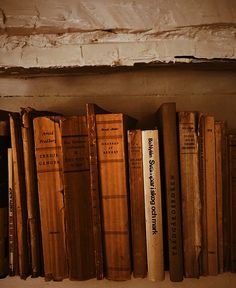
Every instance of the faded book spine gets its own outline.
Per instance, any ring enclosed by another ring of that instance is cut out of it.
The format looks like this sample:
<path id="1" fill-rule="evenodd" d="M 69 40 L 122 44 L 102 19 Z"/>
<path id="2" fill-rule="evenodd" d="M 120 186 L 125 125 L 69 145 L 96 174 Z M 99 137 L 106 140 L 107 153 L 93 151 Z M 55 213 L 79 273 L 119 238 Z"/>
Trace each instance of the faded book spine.
<path id="1" fill-rule="evenodd" d="M 217 225 L 216 206 L 217 208 L 216 201 L 216 181 L 215 158 L 215 136 L 214 121 L 214 117 L 210 116 L 204 116 L 205 122 L 205 131 L 204 135 L 205 143 L 205 183 L 206 203 L 207 211 L 206 209 L 207 225 L 207 246 L 208 268 L 208 275 L 218 275 L 218 254 L 217 231 Z"/>
<path id="2" fill-rule="evenodd" d="M 159 149 L 158 130 L 148 130 L 146 131 L 142 131 L 143 171 L 144 183 L 145 215 L 146 223 L 146 235 L 147 255 L 147 259 L 148 279 L 152 281 L 159 281 L 164 280 L 165 275 L 164 272 L 163 239 L 162 213 L 161 194 Z"/>
<path id="3" fill-rule="evenodd" d="M 130 242 L 129 226 L 128 203 L 128 199 L 126 171 L 125 131 L 124 130 L 124 119 L 122 114 L 96 114 L 96 121 L 97 141 L 98 149 L 98 158 L 100 177 L 100 181 L 102 205 L 103 229 L 105 256 L 105 275 L 108 279 L 115 280 L 125 280 L 130 279 L 131 275 Z"/>
<path id="4" fill-rule="evenodd" d="M 236 224 L 236 134 L 232 134 L 228 135 L 228 141 L 229 173 L 229 186 L 230 202 L 229 200 L 230 206 L 230 215 L 231 219 L 230 224 L 230 262 L 231 266 L 230 268 L 231 272 L 236 272 L 236 228 L 235 230 Z"/>
<path id="5" fill-rule="evenodd" d="M 92 207 L 90 189 L 90 177 L 89 160 L 88 141 L 87 124 L 85 116 L 64 117 L 61 122 L 62 136 L 63 158 L 64 194 L 65 208 L 66 230 L 67 247 L 69 268 L 69 278 L 73 280 L 84 280 L 96 277 L 95 268 L 94 241 L 93 233 L 92 212 Z"/>
<path id="6" fill-rule="evenodd" d="M 92 213 L 94 241 L 95 264 L 96 268 L 96 276 L 98 280 L 103 279 L 104 273 L 103 268 L 104 270 L 103 259 L 103 245 L 102 238 L 101 215 L 100 192 L 99 182 L 99 178 L 97 142 L 96 119 L 95 111 L 97 106 L 95 104 L 88 103 L 86 106 L 87 125 L 88 131 L 88 139 L 89 155 L 90 177 L 90 189 L 92 208 Z"/>
<path id="7" fill-rule="evenodd" d="M 22 117 L 22 131 L 23 149 L 24 161 L 25 173 L 26 195 L 27 200 L 28 222 L 29 236 L 30 240 L 29 247 L 30 245 L 31 265 L 31 269 L 32 277 L 36 277 L 42 274 L 42 261 L 42 252 L 41 233 L 40 224 L 39 205 L 38 201 L 37 180 L 35 161 L 33 133 L 33 119 L 31 119 L 29 113 L 25 112 Z"/>
<path id="8" fill-rule="evenodd" d="M 178 112 L 179 126 L 179 135 L 180 165 L 181 185 L 182 207 L 183 246 L 184 252 L 184 273 L 186 277 L 190 277 L 199 278 L 199 257 L 201 249 L 201 207 L 199 183 L 199 171 L 198 152 L 197 129 L 197 123 L 196 114 L 193 112 Z"/>
<path id="9" fill-rule="evenodd" d="M 60 117 L 53 116 L 49 117 L 38 117 L 33 120 L 34 130 L 35 151 L 37 172 L 39 201 L 41 222 L 42 237 L 44 264 L 44 274 L 46 280 L 62 280 L 68 276 L 68 270 L 65 239 L 65 230 L 64 207 L 63 182 L 62 167 L 63 163 L 61 134 L 59 125 Z"/>
<path id="10" fill-rule="evenodd" d="M 20 277 L 24 279 L 28 276 L 30 272 L 29 265 L 28 240 L 27 219 L 27 209 L 26 200 L 25 181 L 24 169 L 23 150 L 22 141 L 21 126 L 20 115 L 17 113 L 10 113 L 10 126 L 11 136 L 12 152 L 14 181 L 13 184 L 14 188 L 13 189 L 14 197 L 16 205 L 16 218 L 17 236 L 18 258 L 18 262 L 19 264 L 18 269 Z"/>
<path id="11" fill-rule="evenodd" d="M 146 243 L 145 220 L 144 193 L 143 169 L 142 154 L 142 134 L 141 130 L 128 130 L 128 148 L 129 170 L 130 197 L 131 219 L 132 243 L 133 267 L 133 276 L 142 278 L 146 277 L 147 273 L 147 262 Z"/>
<path id="12" fill-rule="evenodd" d="M 224 122 L 216 121 L 215 124 L 215 151 L 216 173 L 216 191 L 217 213 L 217 227 L 218 249 L 218 269 L 219 273 L 223 273 L 224 269 L 224 252 L 223 231 L 223 170 L 224 166 L 223 161 L 224 137 L 224 132 L 225 124 Z"/>

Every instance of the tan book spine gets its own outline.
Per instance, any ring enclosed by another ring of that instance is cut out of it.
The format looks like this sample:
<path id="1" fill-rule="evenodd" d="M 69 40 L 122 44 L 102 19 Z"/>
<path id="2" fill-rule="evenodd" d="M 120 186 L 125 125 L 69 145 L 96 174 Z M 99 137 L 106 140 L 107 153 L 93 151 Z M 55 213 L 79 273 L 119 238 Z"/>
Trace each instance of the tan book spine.
<path id="1" fill-rule="evenodd" d="M 126 171 L 125 130 L 124 132 L 124 118 L 123 114 L 96 114 L 97 145 L 98 149 L 98 158 L 100 177 L 100 181 L 102 205 L 103 231 L 105 255 L 105 269 L 107 278 L 113 280 L 125 280 L 130 279 L 131 267 L 129 222 L 128 207 L 128 199 Z"/>
<path id="2" fill-rule="evenodd" d="M 37 180 L 35 161 L 34 145 L 33 136 L 33 124 L 32 119 L 30 119 L 29 113 L 25 112 L 22 117 L 22 134 L 23 146 L 24 162 L 25 172 L 26 194 L 27 201 L 28 221 L 28 225 L 30 242 L 31 268 L 32 277 L 36 277 L 42 274 L 42 261 L 42 252 L 41 233 L 40 224 L 39 205 L 38 201 Z"/>
<path id="3" fill-rule="evenodd" d="M 60 117 L 56 116 L 49 117 L 38 117 L 33 120 L 34 130 L 35 151 L 37 172 L 40 213 L 44 263 L 44 274 L 46 280 L 62 280 L 68 276 L 68 269 L 65 239 L 65 230 L 64 207 L 63 182 L 62 167 L 63 163 L 62 154 L 62 144 L 60 126 Z"/>
<path id="4" fill-rule="evenodd" d="M 21 278 L 26 278 L 29 274 L 29 265 L 28 242 L 27 219 L 27 212 L 26 197 L 24 171 L 23 153 L 20 117 L 18 113 L 10 113 L 10 128 L 11 134 L 12 152 L 14 181 L 13 185 L 14 187 L 13 189 L 16 206 L 16 216 L 17 238 L 18 256 L 19 270 L 19 274 Z"/>
<path id="5" fill-rule="evenodd" d="M 217 217 L 217 221 L 218 255 L 218 269 L 219 273 L 223 273 L 224 269 L 224 252 L 223 231 L 223 160 L 224 130 L 225 123 L 224 122 L 216 121 L 215 124 L 215 151 L 216 173 L 216 183 Z"/>
<path id="6" fill-rule="evenodd" d="M 147 263 L 146 242 L 145 219 L 144 194 L 143 168 L 142 155 L 142 134 L 141 130 L 128 130 L 128 148 L 129 170 L 130 197 L 131 219 L 132 242 L 133 268 L 133 277 L 139 277 L 144 278 L 147 274 Z"/>
<path id="7" fill-rule="evenodd" d="M 164 280 L 165 275 L 164 272 L 164 262 L 163 239 L 162 213 L 160 173 L 159 145 L 158 134 L 158 130 L 148 130 L 146 131 L 142 131 L 142 144 L 144 188 L 146 231 L 147 259 L 148 279 L 152 281 L 159 281 Z"/>
<path id="8" fill-rule="evenodd" d="M 235 230 L 236 224 L 236 134 L 232 134 L 228 135 L 228 141 L 229 173 L 229 200 L 230 208 L 229 206 L 230 214 L 230 234 L 229 232 L 230 240 L 230 268 L 231 272 L 236 272 L 236 228 Z"/>
<path id="9" fill-rule="evenodd" d="M 92 206 L 90 190 L 90 178 L 87 123 L 85 116 L 64 117 L 61 122 L 62 137 L 63 159 L 64 193 L 66 228 L 66 233 L 69 269 L 69 278 L 72 280 L 84 280 L 96 277 L 95 268 L 94 241 L 93 233 L 92 210 Z"/>
<path id="10" fill-rule="evenodd" d="M 218 255 L 217 232 L 216 199 L 216 182 L 215 159 L 215 142 L 214 117 L 210 116 L 205 116 L 205 133 L 204 137 L 205 141 L 205 183 L 206 203 L 207 211 L 206 209 L 207 225 L 207 240 L 208 262 L 208 275 L 218 275 Z"/>
<path id="11" fill-rule="evenodd" d="M 201 249 L 201 207 L 199 183 L 199 171 L 198 152 L 197 129 L 198 125 L 195 112 L 178 112 L 179 126 L 179 138 L 180 160 L 181 189 L 182 201 L 182 211 L 183 233 L 184 263 L 184 272 L 186 277 L 190 277 L 199 278 L 199 256 Z"/>
<path id="12" fill-rule="evenodd" d="M 102 111 L 98 111 L 99 107 L 89 102 L 86 106 L 86 110 L 88 133 L 89 159 L 90 171 L 90 188 L 92 208 L 93 229 L 94 239 L 94 250 L 95 256 L 96 276 L 98 280 L 103 279 L 104 273 L 103 252 L 103 248 L 101 214 L 100 192 L 99 181 L 99 176 L 97 148 L 97 142 L 96 119 L 96 113 Z"/>

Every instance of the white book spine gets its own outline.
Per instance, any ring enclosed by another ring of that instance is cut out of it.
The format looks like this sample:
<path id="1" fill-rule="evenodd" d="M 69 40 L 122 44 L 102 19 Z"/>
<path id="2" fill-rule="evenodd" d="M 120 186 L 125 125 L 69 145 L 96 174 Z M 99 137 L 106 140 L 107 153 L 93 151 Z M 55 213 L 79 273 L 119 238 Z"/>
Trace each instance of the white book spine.
<path id="1" fill-rule="evenodd" d="M 148 130 L 142 132 L 143 166 L 145 209 L 146 231 L 147 259 L 148 275 L 148 279 L 152 281 L 159 281 L 164 280 L 164 268 L 163 237 L 162 216 L 161 193 L 160 167 L 159 150 L 158 130 Z"/>

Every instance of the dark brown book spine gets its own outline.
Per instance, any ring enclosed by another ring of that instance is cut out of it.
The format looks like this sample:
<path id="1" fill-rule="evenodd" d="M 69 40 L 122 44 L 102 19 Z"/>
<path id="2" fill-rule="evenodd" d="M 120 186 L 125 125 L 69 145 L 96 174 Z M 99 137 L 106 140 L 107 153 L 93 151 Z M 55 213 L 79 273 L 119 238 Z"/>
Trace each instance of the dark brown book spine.
<path id="1" fill-rule="evenodd" d="M 103 253 L 103 248 L 101 220 L 101 212 L 99 178 L 98 160 L 97 151 L 97 143 L 96 120 L 96 113 L 100 112 L 96 105 L 89 102 L 86 106 L 86 110 L 88 133 L 89 159 L 90 173 L 90 188 L 92 208 L 92 213 L 94 241 L 95 262 L 96 272 L 96 276 L 98 280 L 102 280 L 104 275 Z"/>
<path id="2" fill-rule="evenodd" d="M 28 276 L 30 272 L 29 265 L 28 241 L 27 218 L 28 218 L 27 213 L 26 195 L 25 184 L 24 165 L 23 152 L 20 115 L 17 113 L 10 113 L 10 126 L 11 136 L 12 152 L 14 181 L 13 188 L 14 197 L 16 205 L 16 216 L 17 238 L 18 255 L 19 269 L 19 273 L 20 277 L 24 279 Z"/>
<path id="3" fill-rule="evenodd" d="M 147 256 L 146 245 L 145 218 L 144 195 L 143 168 L 142 155 L 142 134 L 141 130 L 128 130 L 128 148 L 129 170 L 130 197 L 131 219 L 132 243 L 133 269 L 133 276 L 142 278 L 146 277 L 147 273 Z"/>
<path id="4" fill-rule="evenodd" d="M 43 249 L 44 265 L 44 275 L 46 280 L 55 280 L 60 281 L 68 276 L 68 268 L 66 248 L 65 237 L 64 199 L 63 190 L 64 190 L 63 181 L 63 164 L 62 145 L 60 125 L 61 118 L 58 116 L 49 116 L 47 117 L 36 117 L 33 121 L 34 131 L 35 151 L 38 185 L 39 204 L 40 210 Z"/>
<path id="5" fill-rule="evenodd" d="M 157 124 L 159 129 L 160 149 L 162 152 L 160 156 L 162 171 L 162 192 L 166 209 L 162 209 L 167 213 L 167 230 L 168 248 L 169 262 L 170 280 L 175 282 L 183 280 L 183 259 L 182 236 L 181 202 L 179 176 L 179 165 L 178 156 L 177 135 L 176 110 L 176 103 L 164 103 L 159 109 L 157 113 Z"/>
<path id="6" fill-rule="evenodd" d="M 1 169 L 0 176 L 0 278 L 4 278 L 7 274 L 8 276 L 9 267 L 8 238 L 8 147 L 10 146 L 9 127 L 9 121 L 0 121 L 0 165 Z"/>
<path id="7" fill-rule="evenodd" d="M 64 192 L 65 210 L 67 247 L 69 268 L 69 278 L 72 280 L 86 280 L 96 277 L 95 268 L 94 241 L 93 233 L 92 210 L 90 188 L 90 175 L 89 162 L 88 139 L 86 116 L 64 117 L 61 122 L 62 136 L 63 160 Z"/>
<path id="8" fill-rule="evenodd" d="M 231 265 L 230 270 L 231 268 L 231 272 L 236 272 L 236 135 L 234 134 L 230 134 L 229 136 L 228 134 L 228 139 L 229 171 L 229 191 L 230 197 L 229 201 L 230 205 L 229 209 L 230 211 L 230 219 L 231 217 L 230 226 L 230 253 L 231 257 L 230 261 Z"/>
<path id="9" fill-rule="evenodd" d="M 103 229 L 105 256 L 105 263 L 106 277 L 111 280 L 125 280 L 130 279 L 131 275 L 130 235 L 129 228 L 128 195 L 127 189 L 126 166 L 125 134 L 124 127 L 124 118 L 122 114 L 97 114 L 96 117 L 97 142 L 98 148 L 98 158 L 100 177 L 103 223 Z"/>

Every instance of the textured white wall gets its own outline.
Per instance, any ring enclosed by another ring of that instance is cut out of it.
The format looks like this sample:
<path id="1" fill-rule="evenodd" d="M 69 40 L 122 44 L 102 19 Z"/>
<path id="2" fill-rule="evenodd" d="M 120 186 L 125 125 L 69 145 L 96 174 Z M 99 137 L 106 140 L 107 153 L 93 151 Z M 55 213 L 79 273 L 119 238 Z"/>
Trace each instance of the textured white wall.
<path id="1" fill-rule="evenodd" d="M 0 67 L 13 67 L 17 66 L 28 67 L 82 66 L 105 65 L 132 65 L 136 63 L 148 63 L 158 61 L 168 62 L 173 61 L 187 61 L 185 56 L 208 59 L 219 58 L 236 59 L 236 1 L 232 0 L 132 0 L 95 0 L 70 0 L 66 1 L 58 0 L 50 0 L 46 1 L 40 0 L 0 0 Z"/>

